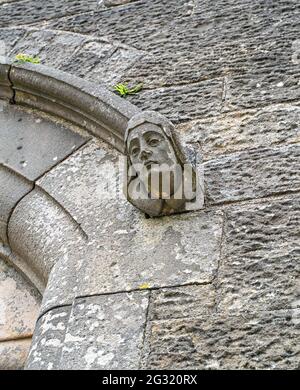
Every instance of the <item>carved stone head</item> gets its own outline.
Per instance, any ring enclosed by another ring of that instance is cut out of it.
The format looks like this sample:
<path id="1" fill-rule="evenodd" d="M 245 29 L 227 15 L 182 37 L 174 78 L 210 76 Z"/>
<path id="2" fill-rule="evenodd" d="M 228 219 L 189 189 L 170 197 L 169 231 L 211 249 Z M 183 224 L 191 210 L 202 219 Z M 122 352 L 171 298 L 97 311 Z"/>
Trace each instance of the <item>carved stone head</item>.
<path id="1" fill-rule="evenodd" d="M 129 122 L 125 137 L 125 153 L 127 157 L 127 178 L 125 191 L 128 200 L 135 206 L 150 216 L 155 216 L 166 215 L 185 210 L 185 204 L 187 200 L 186 194 L 184 191 L 184 185 L 187 185 L 187 179 L 192 182 L 191 187 L 195 188 L 195 180 L 193 169 L 190 175 L 184 175 L 184 164 L 186 163 L 184 156 L 175 139 L 173 133 L 173 125 L 164 117 L 156 112 L 146 111 L 133 117 Z M 192 197 L 193 196 L 189 196 L 189 201 Z"/>

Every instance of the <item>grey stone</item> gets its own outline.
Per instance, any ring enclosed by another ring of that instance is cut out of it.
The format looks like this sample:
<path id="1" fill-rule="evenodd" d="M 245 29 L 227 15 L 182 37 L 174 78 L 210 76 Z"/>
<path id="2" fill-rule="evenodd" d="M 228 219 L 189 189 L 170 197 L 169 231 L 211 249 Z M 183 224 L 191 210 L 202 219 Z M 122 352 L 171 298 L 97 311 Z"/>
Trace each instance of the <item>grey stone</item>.
<path id="1" fill-rule="evenodd" d="M 177 131 L 186 142 L 191 143 L 199 143 L 202 154 L 205 160 L 209 160 L 217 156 L 254 148 L 265 147 L 274 147 L 286 144 L 290 144 L 299 143 L 300 106 L 297 103 L 273 105 L 257 110 L 246 110 L 204 119 L 177 126 Z"/>
<path id="2" fill-rule="evenodd" d="M 220 113 L 222 108 L 223 80 L 221 79 L 214 79 L 212 80 L 204 81 L 197 84 L 155 89 L 142 91 L 135 95 L 131 95 L 129 98 L 130 102 L 136 105 L 141 109 L 146 110 L 150 109 L 156 111 L 166 116 L 172 121 L 176 123 L 192 120 L 201 117 L 216 115 Z"/>
<path id="3" fill-rule="evenodd" d="M 64 344 L 66 330 L 67 328 L 71 307 L 64 307 L 56 308 L 46 313 L 40 318 L 36 326 L 31 349 L 26 364 L 26 369 L 31 370 L 41 369 L 46 370 L 51 370 L 59 368 L 62 349 Z"/>
<path id="4" fill-rule="evenodd" d="M 132 2 L 137 0 L 104 0 L 104 4 L 107 6 L 115 6 L 122 5 Z"/>
<path id="5" fill-rule="evenodd" d="M 10 246 L 13 252 L 17 256 L 11 260 L 32 282 L 38 289 L 39 291 L 43 292 L 47 282 L 52 267 L 59 261 L 68 260 L 74 258 L 74 253 L 78 253 L 80 246 L 84 245 L 86 237 L 83 231 L 69 214 L 53 199 L 39 188 L 37 188 L 20 201 L 12 214 L 9 225 L 8 232 Z M 63 289 L 64 287 L 63 280 L 59 279 Z"/>
<path id="6" fill-rule="evenodd" d="M 14 28 L 0 28 L 0 55 L 3 56 L 9 56 L 11 51 L 14 46 L 20 39 L 26 35 L 26 29 L 24 28 L 16 27 Z"/>
<path id="7" fill-rule="evenodd" d="M 299 170 L 295 169 L 300 159 L 300 144 L 279 147 L 278 148 L 262 149 L 249 149 L 245 151 L 212 160 L 204 164 L 204 174 L 207 202 L 210 204 L 215 204 L 257 198 L 288 192 L 295 192 L 300 190 L 300 174 Z"/>
<path id="8" fill-rule="evenodd" d="M 21 199 L 33 189 L 33 183 L 26 180 L 11 170 L 7 168 L 0 164 L 0 189 L 1 187 L 0 196 L 0 239 L 4 243 L 8 243 L 7 231 L 9 219 L 14 208 Z M 1 150 L 2 150 L 2 145 L 0 146 Z"/>
<path id="9" fill-rule="evenodd" d="M 223 111 L 227 111 L 239 109 L 265 106 L 267 104 L 274 104 L 283 102 L 296 101 L 300 99 L 299 86 L 299 70 L 295 66 L 291 69 L 282 68 L 278 69 L 275 68 L 271 74 L 268 67 L 262 74 L 258 73 L 254 70 L 248 72 L 242 75 L 235 75 L 226 79 L 226 96 Z M 289 57 L 292 58 L 292 52 Z"/>
<path id="10" fill-rule="evenodd" d="M 146 361 L 143 368 L 152 369 L 295 369 L 299 368 L 299 357 L 300 353 L 299 344 L 300 338 L 299 319 L 295 317 L 295 310 L 285 311 L 264 312 L 250 315 L 234 315 L 227 316 L 220 314 L 176 320 L 156 321 L 150 323 L 146 342 L 148 343 Z"/>
<path id="11" fill-rule="evenodd" d="M 68 211 L 87 233 L 89 240 L 86 250 L 88 254 L 80 272 L 81 295 L 98 294 L 105 292 L 127 291 L 145 286 L 152 287 L 170 286 L 193 283 L 212 282 L 217 269 L 222 228 L 222 212 L 216 211 L 192 213 L 157 219 L 145 219 L 144 215 L 134 209 L 117 191 L 113 197 L 111 190 L 115 184 L 114 180 L 119 174 L 115 153 L 96 140 L 83 148 L 43 177 L 38 184 L 54 197 Z M 94 272 L 95 268 L 101 272 Z"/>
<path id="12" fill-rule="evenodd" d="M 11 100 L 13 96 L 13 92 L 10 80 L 9 78 L 10 62 L 4 57 L 3 57 L 0 52 L 0 98 L 2 99 L 6 99 Z M 2 111 L 3 103 L 4 102 L 0 101 L 0 112 Z"/>
<path id="13" fill-rule="evenodd" d="M 29 338 L 32 336 L 41 301 L 41 297 L 38 293 L 15 269 L 0 258 L 0 342 L 6 340 L 11 340 L 21 338 Z"/>
<path id="14" fill-rule="evenodd" d="M 36 179 L 70 154 L 87 141 L 81 136 L 74 133 L 64 126 L 50 121 L 33 113 L 20 110 L 14 106 L 4 105 L 3 109 L 0 113 L 0 125 L 1 129 L 0 136 L 0 161 L 31 181 Z"/>
<path id="15" fill-rule="evenodd" d="M 134 63 L 138 61 L 142 54 L 141 51 L 137 50 L 134 48 L 123 46 L 122 45 L 116 46 L 116 42 L 114 45 L 114 50 L 109 57 L 104 60 L 101 59 L 96 62 L 94 68 L 83 77 L 89 80 L 104 84 L 111 90 L 113 89 L 114 85 L 119 82 L 123 82 L 123 75 L 127 69 L 132 67 Z"/>
<path id="16" fill-rule="evenodd" d="M 271 67 L 280 78 L 280 72 L 297 72 L 297 65 L 290 61 L 293 54 L 293 42 L 295 38 L 295 34 L 287 37 L 284 41 L 281 36 L 272 35 L 263 40 L 258 36 L 250 36 L 245 39 L 237 39 L 230 42 L 211 42 L 206 42 L 205 37 L 200 35 L 196 36 L 195 32 L 196 28 L 193 24 L 191 29 L 187 24 L 187 28 L 191 35 L 178 37 L 175 31 L 175 43 L 166 33 L 156 37 L 160 44 L 154 47 L 122 75 L 123 80 L 138 83 L 143 82 L 147 88 L 154 88 L 183 85 L 199 82 L 204 80 L 235 75 L 245 75 L 255 68 L 256 76 L 254 80 L 259 76 L 266 75 Z M 283 81 L 281 77 L 277 82 Z M 254 90 L 257 90 L 256 84 Z"/>
<path id="17" fill-rule="evenodd" d="M 62 70 L 97 83 L 105 83 L 109 81 L 106 79 L 105 68 L 107 67 L 111 68 L 111 56 L 116 49 L 114 45 L 106 41 L 90 37 L 91 38 L 85 38 L 85 43 L 69 56 L 61 56 L 62 61 L 59 67 Z M 71 37 L 75 35 L 81 36 L 78 34 L 70 34 Z"/>
<path id="18" fill-rule="evenodd" d="M 64 62 L 68 60 L 71 56 L 73 58 L 73 62 L 77 63 L 76 54 L 87 39 L 85 36 L 78 34 L 68 34 L 63 32 L 41 29 L 43 30 L 29 29 L 26 35 L 15 44 L 9 55 L 13 60 L 17 54 L 22 53 L 38 57 L 43 65 L 52 66 L 56 68 L 61 68 Z"/>
<path id="19" fill-rule="evenodd" d="M 18 340 L 16 340 L 1 342 L 0 340 L 0 370 L 22 370 L 25 365 L 31 343 L 31 339 Z"/>
<path id="20" fill-rule="evenodd" d="M 300 278 L 299 257 L 300 253 L 299 236 L 300 217 L 299 196 L 275 201 L 275 200 L 262 203 L 249 204 L 242 207 L 230 207 L 227 212 L 225 232 L 224 252 L 218 274 L 219 280 L 218 287 L 219 303 L 220 309 L 225 312 L 232 313 L 251 311 L 263 311 L 293 308 L 299 300 L 300 290 Z"/>
<path id="21" fill-rule="evenodd" d="M 151 297 L 149 309 L 149 320 L 162 320 L 186 318 L 199 317 L 213 314 L 216 308 L 216 298 L 215 289 L 211 284 L 200 286 L 196 285 L 173 288 L 165 288 L 151 291 Z"/>
<path id="22" fill-rule="evenodd" d="M 138 369 L 143 342 L 143 338 L 148 302 L 148 292 L 135 292 L 137 293 L 107 295 L 95 297 L 81 298 L 76 300 L 73 306 L 66 334 L 61 358 L 60 369 Z"/>
<path id="23" fill-rule="evenodd" d="M 104 36 L 142 51 L 147 54 L 121 75 L 119 80 L 134 83 L 143 82 L 146 88 L 170 87 L 170 95 L 176 96 L 181 93 L 174 86 L 182 85 L 184 96 L 188 101 L 182 120 L 191 119 L 190 107 L 196 101 L 207 98 L 207 92 L 201 96 L 197 90 L 207 89 L 208 79 L 212 89 L 209 95 L 214 94 L 213 89 L 218 80 L 222 80 L 223 91 L 222 98 L 222 110 L 240 109 L 299 99 L 297 84 L 299 70 L 296 63 L 292 62 L 293 52 L 293 44 L 297 35 L 297 7 L 294 1 L 265 6 L 261 0 L 232 2 L 220 0 L 216 3 L 204 2 L 168 1 L 155 0 L 133 3 L 99 12 L 73 16 L 50 21 L 48 26 L 69 31 L 87 33 L 100 37 Z M 152 107 L 167 115 L 162 103 L 159 108 L 156 100 L 165 99 L 161 91 L 147 91 L 146 95 L 140 94 L 140 103 L 137 96 L 132 101 L 145 109 L 149 109 L 146 100 L 151 101 Z M 219 101 L 208 108 L 215 115 L 215 104 L 219 105 Z M 186 96 L 188 89 L 194 97 L 193 101 Z M 173 102 L 170 97 L 168 104 L 172 106 Z M 193 89 L 194 83 L 199 83 L 198 87 Z M 195 116 L 202 116 L 202 111 Z M 173 120 L 174 113 L 169 117 Z"/>
<path id="24" fill-rule="evenodd" d="M 1 6 L 0 11 L 0 22 L 1 26 L 19 25 L 32 23 L 53 18 L 61 17 L 67 15 L 79 13 L 86 11 L 97 10 L 99 1 L 97 0 L 92 0 L 88 2 L 81 0 L 67 0 L 62 3 L 57 2 L 53 0 L 51 0 L 39 5 L 32 1 L 15 1 Z"/>

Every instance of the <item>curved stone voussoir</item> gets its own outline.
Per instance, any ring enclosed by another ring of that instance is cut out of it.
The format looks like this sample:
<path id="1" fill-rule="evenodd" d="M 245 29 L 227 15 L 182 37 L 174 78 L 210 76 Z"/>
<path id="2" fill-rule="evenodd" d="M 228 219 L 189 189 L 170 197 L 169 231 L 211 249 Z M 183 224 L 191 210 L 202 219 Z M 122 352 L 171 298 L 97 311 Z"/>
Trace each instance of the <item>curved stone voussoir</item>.
<path id="1" fill-rule="evenodd" d="M 11 83 L 9 78 L 10 62 L 11 61 L 7 60 L 0 56 L 0 98 L 3 99 L 9 99 L 9 100 L 13 98 L 13 91 Z"/>
<path id="2" fill-rule="evenodd" d="M 7 225 L 12 212 L 17 203 L 28 193 L 33 189 L 33 183 L 18 175 L 10 169 L 0 164 L 0 189 L 1 187 L 0 196 L 0 239 L 4 244 L 8 244 L 7 229 Z"/>
<path id="3" fill-rule="evenodd" d="M 78 247 L 84 247 L 86 240 L 86 236 L 80 227 L 68 213 L 57 202 L 41 189 L 37 188 L 19 202 L 13 213 L 9 222 L 8 231 L 9 240 L 12 252 L 11 262 L 27 276 L 35 285 L 42 294 L 47 284 L 48 278 L 51 270 L 56 263 L 63 258 L 70 257 Z"/>
<path id="4" fill-rule="evenodd" d="M 140 111 L 137 107 L 126 101 L 103 87 L 68 74 L 45 66 L 27 63 L 25 64 L 18 64 L 14 63 L 11 67 L 9 78 L 13 86 L 14 92 L 14 102 L 19 105 L 29 106 L 62 118 L 82 127 L 99 137 L 113 146 L 118 150 L 122 152 L 124 148 L 124 135 L 129 119 Z M 2 65 L 1 73 L 3 71 L 3 67 L 7 65 Z"/>

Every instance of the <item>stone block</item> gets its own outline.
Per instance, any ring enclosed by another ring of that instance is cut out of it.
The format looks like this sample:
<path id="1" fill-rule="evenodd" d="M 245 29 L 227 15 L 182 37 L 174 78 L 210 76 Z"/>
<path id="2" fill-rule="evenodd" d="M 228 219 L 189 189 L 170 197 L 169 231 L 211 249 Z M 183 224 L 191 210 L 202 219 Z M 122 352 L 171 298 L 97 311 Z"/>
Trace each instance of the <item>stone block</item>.
<path id="1" fill-rule="evenodd" d="M 207 118 L 200 120 L 177 126 L 177 131 L 184 140 L 189 143 L 199 143 L 204 160 L 209 160 L 224 155 L 237 152 L 244 150 L 262 147 L 277 147 L 286 144 L 300 143 L 300 134 L 299 130 L 300 116 L 300 105 L 293 103 L 288 104 L 281 104 L 268 106 L 257 110 L 247 110 L 226 114 L 211 118 Z"/>
<path id="2" fill-rule="evenodd" d="M 165 288 L 151 291 L 151 296 L 148 316 L 150 320 L 163 320 L 185 318 L 198 317 L 211 314 L 215 311 L 216 301 L 216 296 L 214 287 L 211 284 L 199 286 L 195 285 L 175 288 Z"/>
<path id="3" fill-rule="evenodd" d="M 148 292 L 127 293 L 90 297 L 77 299 L 73 305 L 61 357 L 60 369 L 138 369 L 141 354 L 148 302 Z"/>
<path id="4" fill-rule="evenodd" d="M 218 274 L 219 282 L 217 286 L 219 306 L 220 310 L 227 313 L 266 311 L 293 308 L 300 305 L 299 296 L 300 296 L 299 237 L 300 215 L 299 196 L 277 200 L 267 201 L 263 203 L 249 204 L 242 207 L 231 207 L 227 210 L 225 232 L 224 252 Z"/>
<path id="5" fill-rule="evenodd" d="M 32 190 L 33 184 L 21 177 L 16 174 L 11 170 L 7 168 L 0 164 L 0 189 L 1 187 L 0 196 L 0 240 L 4 243 L 8 243 L 7 231 L 8 225 L 9 220 L 12 212 L 17 203 L 27 194 Z M 0 156 L 3 149 L 0 143 Z"/>
<path id="6" fill-rule="evenodd" d="M 41 301 L 41 298 L 35 289 L 11 266 L 10 266 L 0 258 L 0 342 L 4 340 L 11 340 L 19 338 L 24 338 L 32 336 Z"/>
<path id="7" fill-rule="evenodd" d="M 0 370 L 21 370 L 24 368 L 28 354 L 31 343 L 30 337 L 29 339 L 0 342 Z"/>
<path id="8" fill-rule="evenodd" d="M 71 307 L 60 307 L 52 310 L 43 315 L 39 320 L 36 327 L 32 343 L 32 345 L 26 364 L 26 369 L 33 370 L 51 370 L 59 368 L 62 348 L 64 344 L 65 334 L 68 322 Z"/>
<path id="9" fill-rule="evenodd" d="M 208 204 L 217 204 L 244 200 L 264 197 L 279 194 L 300 191 L 300 171 L 295 168 L 299 164 L 300 158 L 300 144 L 296 144 L 274 148 L 267 148 L 251 149 L 236 153 L 226 156 L 211 160 L 204 164 L 204 177 L 206 192 L 206 200 Z"/>
<path id="10" fill-rule="evenodd" d="M 147 354 L 143 368 L 152 369 L 257 369 L 298 369 L 298 358 L 300 353 L 299 344 L 300 337 L 299 320 L 295 316 L 295 311 L 279 311 L 258 313 L 252 316 L 236 315 L 225 316 L 221 314 L 216 314 L 197 318 L 191 317 L 186 319 L 159 321 L 155 321 L 150 324 L 147 336 Z"/>
<path id="11" fill-rule="evenodd" d="M 0 163 L 3 163 L 29 180 L 35 180 L 75 150 L 86 142 L 86 139 L 70 130 L 62 124 L 53 122 L 49 119 L 18 109 L 14 106 L 4 105 L 3 109 L 0 113 L 0 125 L 1 129 L 0 138 Z"/>
<path id="12" fill-rule="evenodd" d="M 210 116 L 220 114 L 222 106 L 223 79 L 211 79 L 213 80 L 203 81 L 197 84 L 155 89 L 142 91 L 135 95 L 130 96 L 128 100 L 140 108 L 144 110 L 150 109 L 156 111 L 166 116 L 175 123 L 184 122 L 202 117 Z"/>
<path id="13" fill-rule="evenodd" d="M 42 6 L 37 6 L 34 1 L 30 1 L 26 2 L 20 1 L 9 2 L 0 8 L 0 23 L 2 27 L 14 25 L 16 26 L 25 24 L 36 23 L 45 20 L 82 12 L 96 10 L 99 2 L 98 0 L 92 0 L 88 2 L 81 0 L 77 1 L 73 0 L 67 0 L 62 3 L 57 2 L 53 0 L 50 0 Z"/>

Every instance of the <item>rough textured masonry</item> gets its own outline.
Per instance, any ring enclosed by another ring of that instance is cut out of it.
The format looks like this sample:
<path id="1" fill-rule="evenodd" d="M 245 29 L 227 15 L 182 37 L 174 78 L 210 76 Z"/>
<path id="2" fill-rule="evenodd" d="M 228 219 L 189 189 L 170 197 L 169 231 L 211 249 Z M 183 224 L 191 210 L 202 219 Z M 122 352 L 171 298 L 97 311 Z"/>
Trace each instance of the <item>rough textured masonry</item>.
<path id="1" fill-rule="evenodd" d="M 204 168 L 205 202 L 203 209 L 167 217 L 148 219 L 123 198 L 106 198 L 104 181 L 115 182 L 120 153 L 95 136 L 76 126 L 41 112 L 0 101 L 0 368 L 55 369 L 120 369 L 124 368 L 189 369 L 300 369 L 300 114 L 300 5 L 298 0 L 166 0 L 42 1 L 38 8 L 33 0 L 0 0 L 0 54 L 12 58 L 22 52 L 40 57 L 42 64 L 64 71 L 111 90 L 116 83 L 144 84 L 143 91 L 126 98 L 140 109 L 156 110 L 174 123 L 181 142 L 194 148 Z M 12 99 L 7 82 L 2 96 Z"/>

